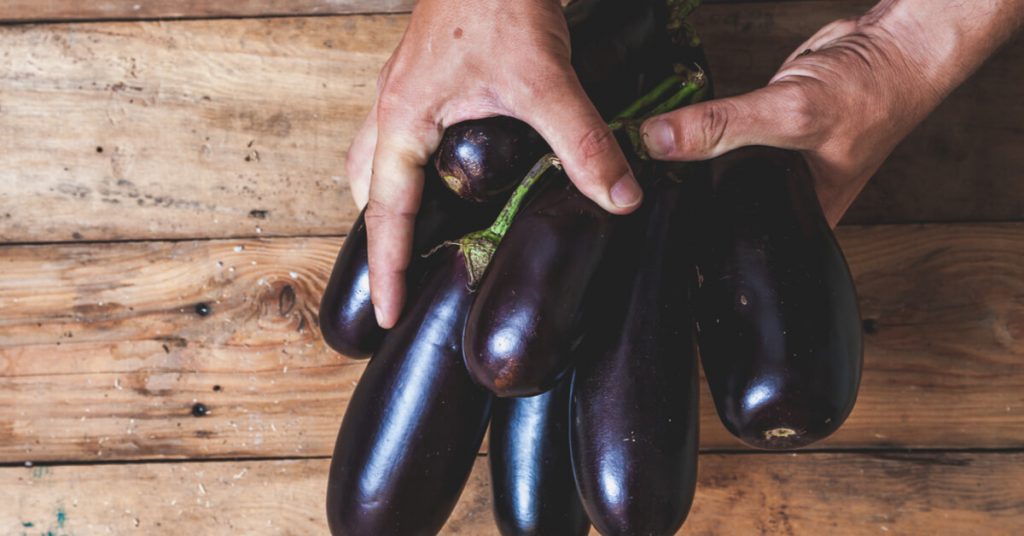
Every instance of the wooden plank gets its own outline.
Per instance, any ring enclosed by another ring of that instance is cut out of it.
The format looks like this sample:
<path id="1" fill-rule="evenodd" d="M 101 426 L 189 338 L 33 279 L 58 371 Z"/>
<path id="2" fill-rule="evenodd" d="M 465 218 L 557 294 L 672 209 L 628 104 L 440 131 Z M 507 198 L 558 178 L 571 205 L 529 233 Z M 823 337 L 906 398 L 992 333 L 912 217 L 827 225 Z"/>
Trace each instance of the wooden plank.
<path id="1" fill-rule="evenodd" d="M 346 233 L 356 215 L 343 175 L 345 147 L 371 104 L 376 74 L 404 30 L 405 17 L 357 17 L 229 21 L 193 21 L 0 27 L 0 137 L 5 145 L 0 155 L 0 242 L 136 239 Z"/>
<path id="2" fill-rule="evenodd" d="M 77 24 L 0 27 L 0 141 L 0 242 L 28 242 L 338 234 L 346 231 L 355 215 L 343 172 L 344 151 L 372 100 L 375 75 L 404 30 L 406 16 L 352 17 Z M 1024 102 L 1014 93 L 1024 55 L 1024 40 L 1019 38 L 999 54 L 897 150 L 847 218 L 849 222 L 1020 220 L 1024 215 L 1023 164 L 1018 147 L 1024 146 Z M 699 21 L 723 95 L 762 85 L 784 56 L 820 24 L 853 11 L 846 2 L 789 3 L 703 7 Z"/>
<path id="3" fill-rule="evenodd" d="M 44 21 L 152 19 L 239 17 L 382 13 L 411 11 L 413 0 L 237 0 L 230 2 L 219 2 L 208 0 L 103 0 L 87 2 L 79 2 L 72 0 L 6 0 L 0 11 L 0 21 L 17 22 Z"/>
<path id="4" fill-rule="evenodd" d="M 1024 131 L 1024 99 L 1020 99 L 1021 66 L 1024 62 L 1024 35 L 1019 34 L 955 92 L 898 147 L 861 194 L 842 223 L 881 223 L 947 221 L 1003 221 L 1024 219 Z M 764 86 L 784 59 L 817 30 L 833 20 L 857 16 L 875 2 L 826 0 L 811 2 L 777 2 L 729 6 L 704 6 L 695 13 L 695 23 L 704 41 L 719 96 L 733 95 Z"/>
<path id="5" fill-rule="evenodd" d="M 700 459 L 698 490 L 692 510 L 680 534 L 844 534 L 1019 534 L 1024 528 L 1024 456 L 1020 453 L 808 454 L 703 455 Z M 9 534 L 122 534 L 140 532 L 147 534 L 325 534 L 324 497 L 328 460 L 301 460 L 0 468 L 1 527 Z M 489 478 L 485 457 L 481 457 L 443 534 L 496 535 L 490 504 Z"/>
<path id="6" fill-rule="evenodd" d="M 63 21 L 88 20 L 92 21 L 107 20 L 242 17 L 296 16 L 410 12 L 415 4 L 414 0 L 238 0 L 226 3 L 209 0 L 104 0 L 84 3 L 71 0 L 7 0 L 0 10 L 0 22 Z M 704 4 L 735 2 L 737 0 L 704 0 Z M 569 0 L 561 0 L 564 5 Z M 775 1 L 771 0 L 752 0 L 757 1 Z"/>
<path id="7" fill-rule="evenodd" d="M 335 238 L 286 239 L 0 247 L 0 407 L 12 408 L 0 417 L 0 461 L 329 455 L 348 398 L 364 364 L 333 355 L 322 343 L 316 325 L 317 304 L 340 241 Z M 1018 448 L 1024 446 L 1024 378 L 1018 371 L 1024 352 L 1024 224 L 854 227 L 842 228 L 840 235 L 858 282 L 864 317 L 871 319 L 873 333 L 867 335 L 864 376 L 858 405 L 844 428 L 821 448 Z M 707 449 L 740 448 L 718 422 L 705 391 L 702 400 L 702 446 Z M 199 419 L 191 414 L 194 404 L 203 403 L 209 412 Z M 204 317 L 195 312 L 197 303 L 209 304 L 210 314 Z"/>

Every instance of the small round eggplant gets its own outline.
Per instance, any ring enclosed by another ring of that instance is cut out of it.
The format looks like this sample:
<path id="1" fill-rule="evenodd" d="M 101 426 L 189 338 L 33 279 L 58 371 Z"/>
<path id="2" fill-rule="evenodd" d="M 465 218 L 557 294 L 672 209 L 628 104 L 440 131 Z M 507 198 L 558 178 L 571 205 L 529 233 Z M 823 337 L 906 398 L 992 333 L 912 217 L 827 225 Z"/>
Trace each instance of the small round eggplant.
<path id="1" fill-rule="evenodd" d="M 698 373 L 689 294 L 691 279 L 686 274 L 693 264 L 685 243 L 685 219 L 692 211 L 684 209 L 684 185 L 663 179 L 647 190 L 649 201 L 616 232 L 610 260 L 603 269 L 602 279 L 609 287 L 597 318 L 588 319 L 588 334 L 579 350 L 581 354 L 572 385 L 570 441 L 575 478 L 588 517 L 601 535 L 674 535 L 687 517 L 696 486 L 698 439 Z"/>
<path id="2" fill-rule="evenodd" d="M 561 171 L 540 185 L 534 197 L 517 216 L 490 263 L 471 310 L 465 329 L 463 344 L 467 368 L 476 381 L 498 396 L 532 396 L 551 389 L 571 367 L 571 351 L 579 340 L 584 301 L 604 253 L 613 217 L 577 190 Z"/>
<path id="3" fill-rule="evenodd" d="M 535 397 L 495 399 L 489 439 L 489 456 L 495 515 L 498 528 L 503 536 L 585 535 L 590 527 L 576 490 L 569 453 L 569 381 L 565 380 L 552 390 Z"/>
<path id="4" fill-rule="evenodd" d="M 378 326 L 370 296 L 367 238 L 364 212 L 361 212 L 341 247 L 322 297 L 319 312 L 319 324 L 324 341 L 334 350 L 351 358 L 365 358 L 374 353 L 384 337 L 385 331 Z M 446 241 L 487 224 L 497 213 L 499 207 L 491 204 L 477 206 L 462 202 L 438 184 L 439 179 L 428 171 L 424 188 L 423 199 L 415 222 L 414 255 L 407 273 L 410 289 L 424 276 L 423 265 L 420 255 Z"/>
<path id="5" fill-rule="evenodd" d="M 437 172 L 448 188 L 461 198 L 476 202 L 483 202 L 497 200 L 512 189 L 540 156 L 548 150 L 544 141 L 530 126 L 523 122 L 510 117 L 499 116 L 482 119 L 465 121 L 448 127 L 445 131 L 434 159 L 434 164 Z"/>
<path id="6" fill-rule="evenodd" d="M 738 150 L 712 161 L 713 174 L 697 249 L 697 327 L 703 366 L 719 416 L 727 429 L 746 444 L 768 450 L 802 447 L 830 435 L 843 423 L 855 404 L 862 366 L 862 327 L 853 280 L 841 250 L 821 210 L 806 164 L 798 153 L 755 146 Z"/>
<path id="7" fill-rule="evenodd" d="M 367 367 L 350 400 L 337 439 L 329 474 L 327 510 L 330 529 L 333 536 L 437 534 L 455 505 L 476 458 L 490 416 L 492 396 L 472 381 L 463 366 L 460 335 L 472 298 L 467 286 L 470 280 L 461 254 L 454 248 L 444 248 L 434 255 L 429 277 Z"/>

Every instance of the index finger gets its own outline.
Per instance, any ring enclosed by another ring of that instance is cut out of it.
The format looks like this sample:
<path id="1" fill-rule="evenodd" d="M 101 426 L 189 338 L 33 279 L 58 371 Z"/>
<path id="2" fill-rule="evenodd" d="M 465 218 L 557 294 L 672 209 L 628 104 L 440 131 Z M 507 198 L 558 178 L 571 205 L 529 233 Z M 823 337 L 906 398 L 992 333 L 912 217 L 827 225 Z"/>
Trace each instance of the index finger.
<path id="1" fill-rule="evenodd" d="M 371 296 L 378 324 L 385 329 L 393 327 L 401 311 L 405 296 L 405 272 L 410 261 L 415 217 L 419 208 L 423 186 L 423 168 L 431 152 L 429 139 L 421 140 L 403 131 L 382 126 L 379 130 L 365 219 L 368 238 L 368 258 Z"/>

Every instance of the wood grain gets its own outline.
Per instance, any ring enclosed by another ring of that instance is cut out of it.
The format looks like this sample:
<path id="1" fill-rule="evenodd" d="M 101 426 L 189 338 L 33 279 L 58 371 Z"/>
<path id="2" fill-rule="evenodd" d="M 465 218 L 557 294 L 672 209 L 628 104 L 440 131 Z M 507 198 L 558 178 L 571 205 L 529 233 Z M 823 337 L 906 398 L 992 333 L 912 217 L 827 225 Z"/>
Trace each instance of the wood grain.
<path id="1" fill-rule="evenodd" d="M 333 238 L 266 239 L 0 247 L 0 407 L 13 408 L 0 416 L 0 461 L 22 461 L 319 455 L 329 455 L 347 401 L 365 365 L 333 354 L 321 343 L 316 320 L 317 303 L 341 239 Z M 1024 224 L 848 227 L 839 233 L 859 285 L 863 313 L 875 333 L 867 334 L 864 378 L 858 403 L 846 426 L 820 448 L 1018 448 L 1024 446 L 1024 376 L 1018 373 L 1024 353 Z M 719 424 L 705 391 L 702 401 L 702 444 L 705 449 L 741 448 Z M 194 418 L 192 407 L 204 403 L 209 414 Z M 209 306 L 208 316 L 196 314 L 200 302 Z"/>
<path id="2" fill-rule="evenodd" d="M 343 172 L 345 149 L 372 101 L 375 75 L 404 31 L 406 15 L 28 25 L 0 27 L 0 207 L 0 243 L 341 234 L 347 230 L 355 215 Z M 1024 213 L 1024 161 L 1018 148 L 1024 145 L 1024 103 L 1017 95 L 1024 43 L 1019 37 L 959 90 L 899 148 L 849 214 L 847 222 L 1020 220 Z M 830 1 L 704 6 L 698 19 L 723 96 L 763 85 L 781 59 L 823 22 L 852 13 L 865 4 Z"/>
<path id="3" fill-rule="evenodd" d="M 84 2 L 69 0 L 6 0 L 0 11 L 0 21 L 24 22 L 35 21 L 102 20 L 243 17 L 382 13 L 411 11 L 413 0 L 234 0 L 230 2 L 220 2 L 209 0 L 103 0 Z"/>
<path id="4" fill-rule="evenodd" d="M 73 0 L 7 0 L 0 10 L 0 22 L 8 22 L 149 19 L 298 16 L 409 12 L 415 4 L 415 0 L 237 0 L 230 2 L 218 2 L 211 0 L 103 0 L 88 2 L 77 2 Z M 704 4 L 736 2 L 736 0 L 704 0 Z M 564 5 L 569 0 L 561 0 Z"/>
<path id="5" fill-rule="evenodd" d="M 1019 453 L 807 454 L 702 455 L 700 459 L 698 490 L 693 507 L 680 535 L 761 534 L 781 535 L 972 534 L 1011 535 L 1024 530 L 1024 455 Z M 8 468 L 0 469 L 0 498 L 7 507 L 0 509 L 0 527 L 8 533 L 103 534 L 325 534 L 324 497 L 328 460 L 294 460 Z M 491 512 L 489 480 L 485 457 L 480 457 L 463 495 L 442 534 L 497 535 Z"/>
<path id="6" fill-rule="evenodd" d="M 84 24 L 0 27 L 0 134 L 5 148 L 0 154 L 0 242 L 103 240 L 346 233 L 356 215 L 343 174 L 345 148 L 371 104 L 376 74 L 405 27 L 403 17 L 362 17 Z"/>

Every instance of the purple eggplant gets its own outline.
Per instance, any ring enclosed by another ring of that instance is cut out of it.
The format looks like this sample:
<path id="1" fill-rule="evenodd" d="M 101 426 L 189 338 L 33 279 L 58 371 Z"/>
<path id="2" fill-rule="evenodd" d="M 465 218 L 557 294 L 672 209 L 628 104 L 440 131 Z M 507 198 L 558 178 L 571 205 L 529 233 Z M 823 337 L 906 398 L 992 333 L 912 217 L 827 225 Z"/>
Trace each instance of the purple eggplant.
<path id="1" fill-rule="evenodd" d="M 713 161 L 713 179 L 708 184 L 697 251 L 697 326 L 703 367 L 718 414 L 728 430 L 745 443 L 758 448 L 777 449 L 801 447 L 830 435 L 843 423 L 855 403 L 862 366 L 862 327 L 854 284 L 844 256 L 822 212 L 805 162 L 798 153 L 756 146 L 735 151 Z"/>
<path id="2" fill-rule="evenodd" d="M 541 185 L 535 196 L 519 215 L 497 251 L 479 289 L 465 328 L 464 343 L 467 367 L 475 380 L 499 396 L 532 396 L 552 388 L 570 368 L 571 353 L 581 334 L 582 303 L 605 250 L 613 217 L 582 194 L 561 173 Z"/>
<path id="3" fill-rule="evenodd" d="M 331 465 L 327 495 L 327 510 L 330 529 L 333 536 L 431 534 L 439 532 L 455 505 L 476 458 L 490 416 L 492 396 L 472 381 L 463 366 L 460 332 L 473 297 L 467 289 L 470 280 L 463 257 L 456 248 L 444 248 L 432 258 L 431 276 L 420 286 L 409 307 L 369 363 L 350 400 L 337 439 Z"/>
<path id="4" fill-rule="evenodd" d="M 662 179 L 647 188 L 648 202 L 619 228 L 611 250 L 616 258 L 604 267 L 601 278 L 607 289 L 601 296 L 599 316 L 588 321 L 591 330 L 577 352 L 584 354 L 573 377 L 571 411 L 571 445 L 574 474 L 587 515 L 601 534 L 632 535 L 671 535 L 682 526 L 690 507 L 696 486 L 698 441 L 698 374 L 690 297 L 692 261 L 686 241 L 686 227 L 693 225 L 686 187 L 673 179 L 672 165 L 659 164 L 653 173 Z"/>
<path id="5" fill-rule="evenodd" d="M 490 227 L 469 234 L 434 251 L 427 259 L 429 277 L 412 289 L 409 309 L 387 335 L 367 367 L 350 400 L 337 439 L 330 469 L 327 499 L 328 522 L 333 535 L 432 534 L 440 530 L 451 511 L 469 475 L 490 416 L 492 395 L 474 383 L 464 367 L 461 332 L 473 300 L 472 289 L 530 190 L 552 168 L 553 157 L 540 160 L 519 185 Z"/>
<path id="6" fill-rule="evenodd" d="M 569 453 L 569 381 L 564 381 L 554 389 L 533 397 L 497 399 L 494 403 L 489 440 L 489 455 L 494 513 L 498 528 L 503 536 L 585 535 L 590 527 L 577 493 Z"/>
<path id="7" fill-rule="evenodd" d="M 549 150 L 542 138 L 524 122 L 508 117 L 493 117 L 484 119 L 465 121 L 447 128 L 433 160 L 437 172 L 448 188 L 461 198 L 475 202 L 484 202 L 496 200 L 513 188 L 539 157 Z"/>
<path id="8" fill-rule="evenodd" d="M 363 212 L 361 212 L 340 249 L 322 298 L 319 313 L 319 324 L 324 341 L 335 351 L 352 358 L 365 358 L 374 353 L 384 337 L 385 331 L 378 326 L 370 296 L 367 238 Z M 500 207 L 493 204 L 475 205 L 462 202 L 440 184 L 439 180 L 428 167 L 421 206 L 416 219 L 412 262 L 408 270 L 409 285 L 413 286 L 424 276 L 423 263 L 419 256 L 443 242 L 485 225 L 492 219 Z"/>

